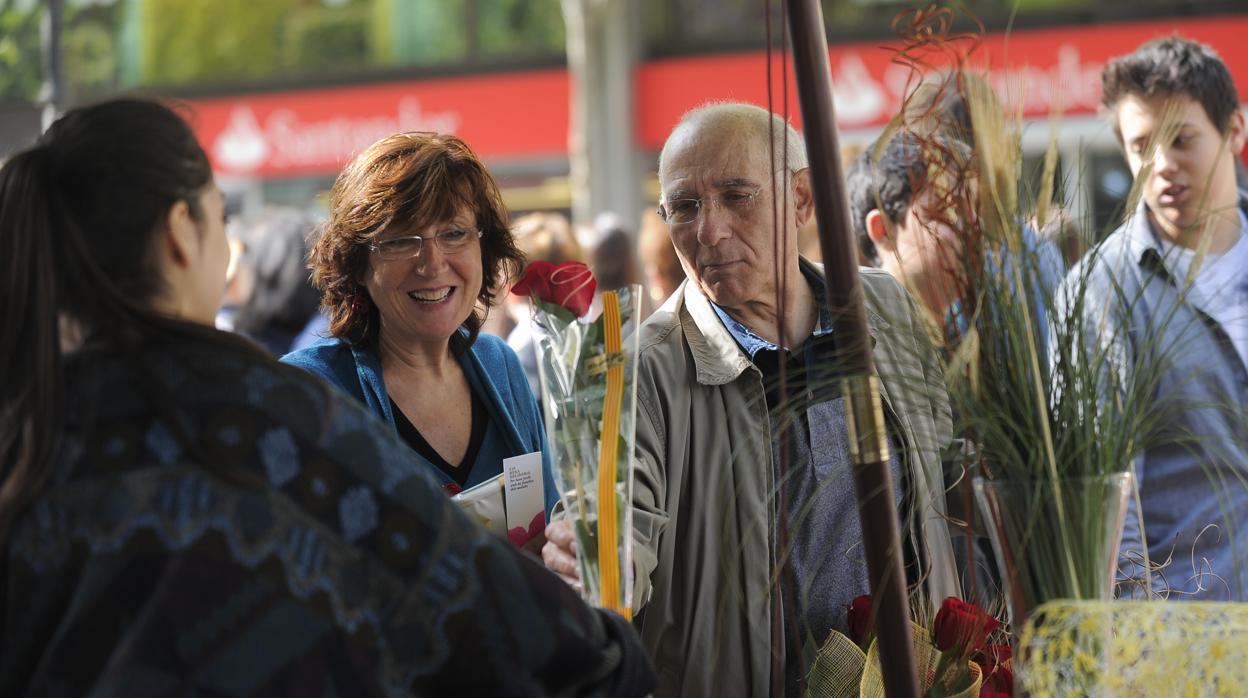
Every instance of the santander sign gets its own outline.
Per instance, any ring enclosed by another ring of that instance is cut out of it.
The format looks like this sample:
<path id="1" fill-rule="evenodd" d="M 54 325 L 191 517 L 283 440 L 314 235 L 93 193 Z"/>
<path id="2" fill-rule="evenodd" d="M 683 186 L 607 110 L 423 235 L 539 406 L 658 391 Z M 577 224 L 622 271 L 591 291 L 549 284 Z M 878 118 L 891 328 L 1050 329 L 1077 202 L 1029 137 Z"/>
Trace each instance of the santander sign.
<path id="1" fill-rule="evenodd" d="M 1010 113 L 1020 113 L 1028 119 L 1047 119 L 1051 114 L 1088 115 L 1096 113 L 1100 99 L 1100 72 L 1110 58 L 1129 52 L 1147 40 L 1176 33 L 1211 45 L 1229 66 L 1248 64 L 1248 15 L 1237 14 L 1217 17 L 1061 27 L 985 34 L 969 58 L 969 67 L 984 74 Z M 763 52 L 678 57 L 646 62 L 637 74 L 639 140 L 644 148 L 658 149 L 683 112 L 709 100 L 731 99 L 767 105 L 767 61 Z M 845 130 L 880 128 L 892 118 L 920 79 L 909 67 L 896 61 L 897 42 L 859 42 L 830 46 L 829 55 L 838 125 Z M 795 86 L 788 85 L 789 114 L 800 128 L 800 109 Z M 1248 71 L 1237 71 L 1236 76 L 1241 97 L 1248 97 Z M 772 56 L 772 78 L 781 75 L 781 58 Z M 770 102 L 778 112 L 782 103 L 778 92 Z M 942 56 L 932 56 L 936 71 L 942 66 Z"/>
<path id="2" fill-rule="evenodd" d="M 242 177 L 276 177 L 333 174 L 378 139 L 403 131 L 434 131 L 462 136 L 481 155 L 493 161 L 539 157 L 566 157 L 569 92 L 567 71 L 550 69 L 443 79 L 415 80 L 191 100 L 192 123 L 218 174 Z"/>
<path id="3" fill-rule="evenodd" d="M 360 117 L 340 116 L 317 120 L 306 120 L 295 110 L 288 108 L 272 110 L 260 121 L 251 107 L 241 101 L 230 111 L 229 122 L 209 146 L 215 163 L 222 171 L 243 174 L 263 169 L 310 170 L 335 169 L 379 139 L 397 132 L 408 131 L 435 131 L 454 134 L 458 131 L 462 120 L 456 111 L 425 111 L 416 97 L 399 98 L 392 113 Z"/>

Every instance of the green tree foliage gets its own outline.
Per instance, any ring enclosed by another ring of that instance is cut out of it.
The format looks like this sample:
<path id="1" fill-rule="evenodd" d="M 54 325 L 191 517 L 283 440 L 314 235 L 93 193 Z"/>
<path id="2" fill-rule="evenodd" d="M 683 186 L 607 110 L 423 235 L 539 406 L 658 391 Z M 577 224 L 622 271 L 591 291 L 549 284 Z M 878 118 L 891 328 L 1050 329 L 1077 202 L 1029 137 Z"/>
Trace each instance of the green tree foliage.
<path id="1" fill-rule="evenodd" d="M 478 0 L 476 4 L 479 50 L 482 56 L 563 54 L 565 40 L 561 6 L 558 0 L 491 0 L 484 2 Z"/>
<path id="2" fill-rule="evenodd" d="M 347 73 L 357 75 L 394 66 L 496 63 L 501 59 L 564 55 L 564 36 L 560 0 L 110 0 L 65 0 L 62 45 L 66 78 L 71 101 L 140 85 L 162 87 L 263 81 Z M 44 4 L 38 0 L 0 0 L 0 99 L 37 100 L 41 82 L 40 25 Z"/>
<path id="3" fill-rule="evenodd" d="M 390 9 L 386 0 L 216 0 L 210 3 L 189 3 L 182 0 L 143 0 L 141 22 L 143 43 L 141 81 L 146 84 L 169 85 L 221 82 L 242 82 L 316 74 L 357 72 L 389 62 L 388 24 L 382 16 Z"/>
<path id="4" fill-rule="evenodd" d="M 379 3 L 357 3 L 345 8 L 306 8 L 291 19 L 285 29 L 285 42 L 286 49 L 284 69 L 289 72 L 338 71 L 366 68 L 375 63 L 374 57 L 384 61 L 387 56 L 375 44 L 382 43 L 371 32 L 375 27 L 371 20 Z"/>
<path id="5" fill-rule="evenodd" d="M 414 2 L 410 0 L 385 0 L 390 8 L 387 14 L 391 54 L 396 64 L 407 65 L 418 65 L 445 62 L 462 61 L 468 52 L 469 36 L 465 19 L 468 0 L 442 0 L 438 2 Z"/>
<path id="6" fill-rule="evenodd" d="M 40 67 L 39 14 L 36 10 L 10 7 L 11 3 L 6 3 L 0 11 L 0 99 L 33 101 L 37 96 L 41 80 Z"/>
<path id="7" fill-rule="evenodd" d="M 142 42 L 141 83 L 159 85 L 246 81 L 336 73 L 355 74 L 398 65 L 427 65 L 497 61 L 499 57 L 563 55 L 564 37 L 560 0 L 215 0 L 211 3 L 176 0 L 135 0 L 141 11 Z"/>
<path id="8" fill-rule="evenodd" d="M 279 73 L 282 65 L 283 19 L 296 9 L 297 0 L 215 0 L 211 2 L 186 2 L 182 0 L 146 0 L 141 4 L 142 47 L 142 82 L 152 84 L 180 84 L 200 81 L 209 82 L 261 77 Z"/>
<path id="9" fill-rule="evenodd" d="M 71 94 L 92 94 L 116 89 L 120 57 L 120 33 L 125 11 L 124 3 L 114 0 L 72 0 L 66 3 L 62 44 L 65 75 Z"/>
<path id="10" fill-rule="evenodd" d="M 109 89 L 115 85 L 118 61 L 118 34 L 123 8 L 118 0 L 70 0 L 65 3 L 61 38 L 65 78 L 70 96 Z M 34 101 L 38 98 L 42 79 L 42 40 L 40 28 L 45 3 L 19 0 L 0 0 L 0 100 Z"/>

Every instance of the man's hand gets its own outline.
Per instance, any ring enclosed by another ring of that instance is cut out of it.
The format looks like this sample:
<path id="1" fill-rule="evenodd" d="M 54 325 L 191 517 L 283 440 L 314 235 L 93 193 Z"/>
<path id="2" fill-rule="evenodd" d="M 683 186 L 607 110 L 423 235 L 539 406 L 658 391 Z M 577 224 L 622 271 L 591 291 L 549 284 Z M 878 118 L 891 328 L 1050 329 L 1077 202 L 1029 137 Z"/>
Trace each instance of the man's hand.
<path id="1" fill-rule="evenodd" d="M 550 522 L 545 529 L 546 542 L 542 549 L 542 560 L 548 568 L 554 571 L 570 585 L 579 592 L 582 588 L 577 560 L 577 546 L 572 523 L 565 519 Z"/>

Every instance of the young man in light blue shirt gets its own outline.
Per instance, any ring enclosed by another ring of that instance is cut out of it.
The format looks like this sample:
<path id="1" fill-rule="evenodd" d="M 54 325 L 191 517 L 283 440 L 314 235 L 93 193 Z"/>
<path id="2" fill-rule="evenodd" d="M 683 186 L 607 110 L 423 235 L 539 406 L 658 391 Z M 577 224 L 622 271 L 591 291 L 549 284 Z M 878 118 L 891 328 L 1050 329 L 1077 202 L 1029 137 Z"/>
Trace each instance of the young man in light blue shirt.
<path id="1" fill-rule="evenodd" d="M 1141 195 L 1133 214 L 1068 274 L 1058 301 L 1087 292 L 1081 307 L 1084 325 L 1129 379 L 1140 380 L 1141 371 L 1162 370 L 1155 398 L 1166 414 L 1151 444 L 1134 460 L 1140 506 L 1131 505 L 1121 555 L 1137 562 L 1146 547 L 1153 565 L 1170 561 L 1161 574 L 1153 576 L 1152 589 L 1175 599 L 1248 601 L 1248 409 L 1248 242 L 1244 209 L 1248 202 L 1236 188 L 1235 160 L 1245 145 L 1245 121 L 1228 67 L 1206 46 L 1175 37 L 1155 40 L 1109 63 L 1103 73 L 1103 107 L 1112 122 Z M 1138 566 L 1125 564 L 1124 571 L 1139 579 L 1145 576 Z M 1138 595 L 1138 589 L 1124 588 L 1122 595 Z"/>

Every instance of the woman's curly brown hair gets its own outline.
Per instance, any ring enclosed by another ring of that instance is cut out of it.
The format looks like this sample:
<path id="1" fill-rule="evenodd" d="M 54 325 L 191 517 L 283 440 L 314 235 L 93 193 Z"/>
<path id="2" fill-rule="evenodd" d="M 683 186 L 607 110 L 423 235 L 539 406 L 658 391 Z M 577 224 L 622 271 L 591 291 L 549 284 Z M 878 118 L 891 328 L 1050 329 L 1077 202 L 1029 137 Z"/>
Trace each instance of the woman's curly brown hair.
<path id="1" fill-rule="evenodd" d="M 376 342 L 379 325 L 378 313 L 362 282 L 369 269 L 369 244 L 397 220 L 406 229 L 420 228 L 453 218 L 466 207 L 474 211 L 480 229 L 483 279 L 477 306 L 464 324 L 466 338 L 457 333 L 451 339 L 451 348 L 458 354 L 472 345 L 497 291 L 515 277 L 524 264 L 524 254 L 518 249 L 509 230 L 507 213 L 496 182 L 466 143 L 456 136 L 425 132 L 400 133 L 378 141 L 353 160 L 336 180 L 331 193 L 330 216 L 309 255 L 313 283 L 323 292 L 322 308 L 328 317 L 330 334 L 360 347 Z"/>

